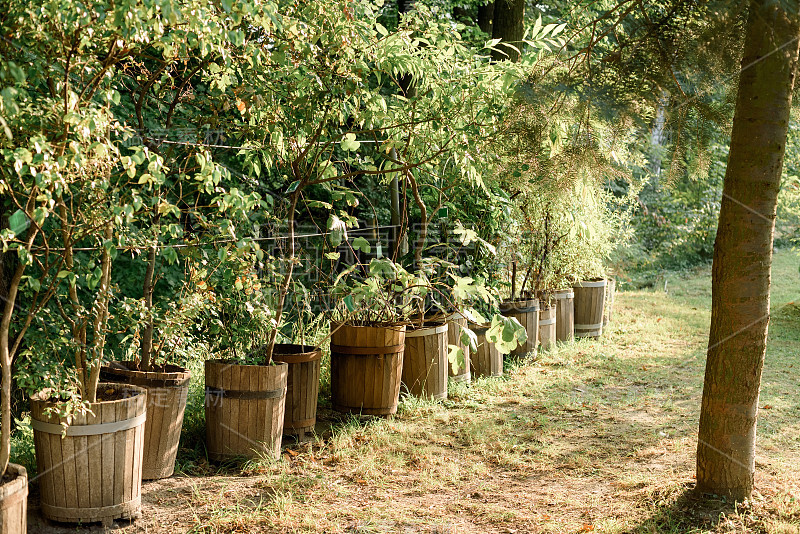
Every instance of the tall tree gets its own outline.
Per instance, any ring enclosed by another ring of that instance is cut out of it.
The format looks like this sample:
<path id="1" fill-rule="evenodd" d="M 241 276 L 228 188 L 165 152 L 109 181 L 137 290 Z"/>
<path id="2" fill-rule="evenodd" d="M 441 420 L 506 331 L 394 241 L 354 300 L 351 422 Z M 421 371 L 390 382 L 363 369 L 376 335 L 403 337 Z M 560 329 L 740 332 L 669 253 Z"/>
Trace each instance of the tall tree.
<path id="1" fill-rule="evenodd" d="M 738 501 L 752 494 L 754 484 L 756 423 L 762 370 L 765 356 L 770 304 L 769 296 L 773 239 L 777 200 L 782 169 L 800 34 L 797 3 L 777 0 L 751 0 L 748 17 L 728 163 L 725 177 L 718 231 L 714 248 L 712 279 L 712 315 L 697 449 L 697 491 L 728 496 Z"/>
<path id="2" fill-rule="evenodd" d="M 477 23 L 480 29 L 491 36 L 493 26 L 492 22 L 494 13 L 494 0 L 478 6 L 477 11 Z"/>
<path id="3" fill-rule="evenodd" d="M 507 59 L 516 62 L 520 57 L 519 49 L 524 35 L 524 16 L 525 0 L 496 0 L 494 4 L 494 9 L 492 19 L 492 38 L 503 40 L 492 52 L 492 59 L 496 61 Z"/>

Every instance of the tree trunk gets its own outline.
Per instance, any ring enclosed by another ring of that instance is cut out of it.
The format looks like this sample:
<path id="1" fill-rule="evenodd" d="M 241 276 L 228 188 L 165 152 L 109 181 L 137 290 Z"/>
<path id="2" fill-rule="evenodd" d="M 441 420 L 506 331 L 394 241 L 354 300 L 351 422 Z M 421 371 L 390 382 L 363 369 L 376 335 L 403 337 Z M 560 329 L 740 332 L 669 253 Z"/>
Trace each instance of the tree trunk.
<path id="1" fill-rule="evenodd" d="M 492 25 L 495 4 L 494 1 L 478 6 L 477 15 L 477 23 L 480 29 L 485 33 L 492 36 L 492 31 L 493 23 Z"/>
<path id="2" fill-rule="evenodd" d="M 398 0 L 397 5 L 398 13 L 407 13 L 412 10 L 414 6 L 415 0 Z"/>
<path id="3" fill-rule="evenodd" d="M 10 459 L 11 424 L 12 420 L 11 407 L 12 385 L 12 363 L 14 355 L 11 348 L 10 337 L 11 324 L 18 290 L 25 268 L 25 264 L 19 264 L 16 269 L 14 275 L 7 285 L 8 291 L 3 308 L 2 318 L 0 322 L 0 372 L 2 376 L 0 380 L 0 478 L 4 475 Z"/>
<path id="4" fill-rule="evenodd" d="M 520 57 L 519 51 L 503 44 L 510 44 L 518 49 L 522 46 L 521 42 L 524 34 L 524 14 L 525 0 L 497 0 L 494 6 L 492 26 L 492 38 L 503 40 L 495 47 L 503 51 L 493 50 L 491 54 L 493 61 L 499 61 L 508 59 L 514 62 L 518 61 Z"/>
<path id="5" fill-rule="evenodd" d="M 140 359 L 140 369 L 143 371 L 150 371 L 151 367 L 151 361 L 153 354 L 153 341 L 154 327 L 153 308 L 154 278 L 155 268 L 157 260 L 157 237 L 154 243 L 148 250 L 147 266 L 143 286 L 143 295 L 145 307 L 148 313 L 147 323 L 144 329 L 141 346 Z M 152 220 L 154 228 L 158 227 L 160 215 L 154 207 L 155 213 Z"/>
<path id="6" fill-rule="evenodd" d="M 783 10 L 780 3 L 768 0 L 753 0 L 750 5 L 732 134 L 712 270 L 712 314 L 699 431 L 697 459 L 697 492 L 722 495 L 738 500 L 749 497 L 754 487 L 756 422 L 769 319 L 769 294 L 774 226 L 798 50 L 797 5 L 788 13 Z"/>
<path id="7" fill-rule="evenodd" d="M 299 184 L 295 191 L 291 193 L 289 210 L 287 219 L 288 235 L 288 247 L 289 245 L 287 264 L 285 273 L 279 289 L 275 312 L 275 325 L 269 336 L 263 356 L 263 365 L 269 365 L 271 362 L 283 313 L 286 300 L 291 284 L 294 267 L 297 260 L 295 256 L 296 252 L 295 214 L 300 195 L 305 184 L 296 162 L 292 166 L 294 177 L 299 180 Z"/>

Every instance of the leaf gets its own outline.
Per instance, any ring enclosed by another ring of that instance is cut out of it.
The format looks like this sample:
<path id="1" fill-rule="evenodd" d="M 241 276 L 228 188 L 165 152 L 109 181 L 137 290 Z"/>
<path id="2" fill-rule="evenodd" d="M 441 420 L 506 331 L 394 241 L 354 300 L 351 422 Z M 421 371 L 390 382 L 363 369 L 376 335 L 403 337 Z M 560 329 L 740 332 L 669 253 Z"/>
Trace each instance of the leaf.
<path id="1" fill-rule="evenodd" d="M 326 253 L 325 256 L 326 258 L 334 261 L 338 260 L 340 257 L 340 253 L 338 252 L 329 252 L 331 253 Z"/>
<path id="2" fill-rule="evenodd" d="M 17 235 L 21 234 L 27 229 L 30 224 L 30 221 L 26 213 L 23 210 L 19 209 L 9 217 L 9 228 Z"/>
<path id="3" fill-rule="evenodd" d="M 346 307 L 351 313 L 355 311 L 356 307 L 353 300 L 353 296 L 351 295 L 347 295 L 343 300 L 344 303 Z"/>
<path id="4" fill-rule="evenodd" d="M 471 352 L 476 352 L 478 349 L 478 338 L 476 334 L 470 329 L 465 327 L 460 327 L 460 341 L 464 344 L 468 346 Z"/>
<path id="5" fill-rule="evenodd" d="M 499 315 L 494 315 L 491 326 L 487 332 L 486 337 L 489 342 L 494 343 L 501 354 L 507 354 L 517 348 L 517 346 L 527 341 L 527 334 L 524 328 L 515 317 L 506 317 Z"/>
<path id="6" fill-rule="evenodd" d="M 541 29 L 542 25 L 542 19 L 540 14 L 538 18 L 536 21 L 532 30 L 531 31 L 530 39 L 535 39 Z"/>
<path id="7" fill-rule="evenodd" d="M 353 248 L 362 252 L 367 253 L 371 253 L 371 248 L 369 242 L 363 237 L 358 237 L 353 240 L 352 245 Z"/>
<path id="8" fill-rule="evenodd" d="M 344 137 L 340 144 L 341 148 L 346 151 L 357 151 L 360 147 L 361 142 L 356 141 L 356 137 L 354 133 L 347 133 Z"/>
<path id="9" fill-rule="evenodd" d="M 448 353 L 447 357 L 452 369 L 454 373 L 458 371 L 461 368 L 465 366 L 466 360 L 464 350 L 460 347 L 456 345 L 448 345 Z"/>
<path id="10" fill-rule="evenodd" d="M 287 189 L 287 193 L 291 193 L 295 192 L 298 188 L 300 184 L 300 180 L 298 180 L 291 182 Z"/>
<path id="11" fill-rule="evenodd" d="M 335 247 L 340 245 L 347 237 L 346 224 L 337 215 L 330 215 L 327 223 L 327 227 L 329 231 L 328 238 L 331 245 Z"/>

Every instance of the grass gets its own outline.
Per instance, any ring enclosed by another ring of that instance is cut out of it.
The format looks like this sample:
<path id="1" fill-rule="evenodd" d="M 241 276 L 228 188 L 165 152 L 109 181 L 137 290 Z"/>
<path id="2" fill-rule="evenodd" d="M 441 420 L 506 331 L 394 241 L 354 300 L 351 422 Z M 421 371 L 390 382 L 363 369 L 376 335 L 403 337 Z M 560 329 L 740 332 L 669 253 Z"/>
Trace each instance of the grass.
<path id="1" fill-rule="evenodd" d="M 800 306 L 800 278 L 795 255 L 782 250 L 774 259 L 773 311 L 759 417 L 756 494 L 738 507 L 722 501 L 695 502 L 692 495 L 697 428 L 710 312 L 710 270 L 705 268 L 668 281 L 667 292 L 647 290 L 618 293 L 614 319 L 603 338 L 567 344 L 530 362 L 507 364 L 504 378 L 475 380 L 471 385 L 451 384 L 449 399 L 436 403 L 406 397 L 393 419 L 342 417 L 321 406 L 319 417 L 328 427 L 310 443 L 287 445 L 281 460 L 220 467 L 207 462 L 202 444 L 203 430 L 201 381 L 196 379 L 179 457 L 180 477 L 144 484 L 144 518 L 122 529 L 131 532 L 412 532 L 683 533 L 722 532 L 800 533 L 800 360 Z"/>

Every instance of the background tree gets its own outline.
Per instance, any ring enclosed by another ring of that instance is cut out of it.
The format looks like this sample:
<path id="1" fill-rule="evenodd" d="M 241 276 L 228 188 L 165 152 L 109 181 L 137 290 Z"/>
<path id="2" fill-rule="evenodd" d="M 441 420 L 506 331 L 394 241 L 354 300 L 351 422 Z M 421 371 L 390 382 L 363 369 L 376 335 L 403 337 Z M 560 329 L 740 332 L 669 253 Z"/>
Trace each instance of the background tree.
<path id="1" fill-rule="evenodd" d="M 712 268 L 712 316 L 699 431 L 697 458 L 697 491 L 732 496 L 736 501 L 749 497 L 754 487 L 756 423 L 770 312 L 770 271 L 777 204 L 797 62 L 800 27 L 797 5 L 770 0 L 753 0 L 750 5 L 731 141 Z"/>
<path id="2" fill-rule="evenodd" d="M 502 40 L 492 52 L 492 60 L 499 61 L 507 59 L 514 62 L 518 61 L 520 57 L 520 51 L 524 34 L 525 0 L 497 0 L 494 4 L 491 27 L 492 38 Z"/>

